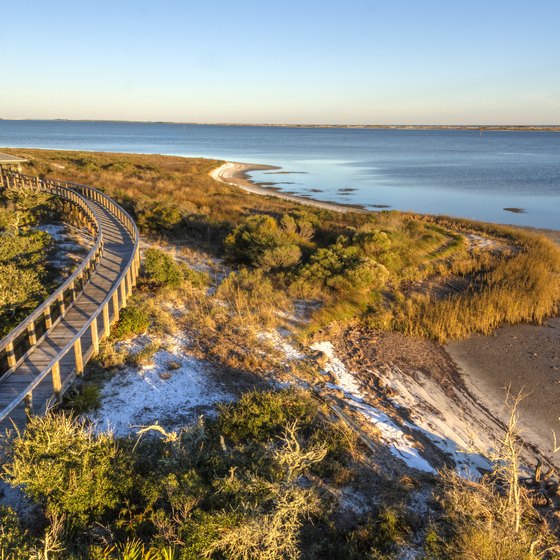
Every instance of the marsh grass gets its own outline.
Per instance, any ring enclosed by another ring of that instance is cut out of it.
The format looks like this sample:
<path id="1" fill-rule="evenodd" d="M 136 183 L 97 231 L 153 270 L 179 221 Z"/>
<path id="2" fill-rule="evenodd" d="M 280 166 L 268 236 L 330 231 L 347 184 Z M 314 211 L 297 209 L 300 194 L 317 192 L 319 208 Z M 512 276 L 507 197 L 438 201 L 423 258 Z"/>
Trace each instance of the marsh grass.
<path id="1" fill-rule="evenodd" d="M 541 235 L 529 232 L 512 231 L 495 227 L 491 229 L 505 238 L 514 237 L 517 250 L 482 259 L 479 267 L 472 261 L 459 263 L 465 266 L 470 280 L 469 290 L 440 299 L 434 299 L 428 294 L 415 294 L 401 305 L 394 317 L 392 325 L 395 329 L 410 334 L 429 336 L 441 341 L 453 338 L 463 338 L 475 332 L 488 334 L 501 325 L 518 323 L 524 321 L 540 324 L 547 318 L 557 313 L 560 300 L 560 251 L 550 240 Z"/>

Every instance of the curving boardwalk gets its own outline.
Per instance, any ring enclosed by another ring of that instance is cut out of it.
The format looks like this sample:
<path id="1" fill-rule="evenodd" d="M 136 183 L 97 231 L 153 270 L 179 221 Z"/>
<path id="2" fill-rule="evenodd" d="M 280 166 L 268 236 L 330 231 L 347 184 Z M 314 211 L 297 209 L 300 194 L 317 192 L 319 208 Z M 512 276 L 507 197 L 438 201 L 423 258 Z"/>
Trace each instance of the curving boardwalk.
<path id="1" fill-rule="evenodd" d="M 41 414 L 50 406 L 59 400 L 75 377 L 83 372 L 84 365 L 98 350 L 100 340 L 109 333 L 110 324 L 118 319 L 120 309 L 125 306 L 136 280 L 139 265 L 138 232 L 132 219 L 122 208 L 101 192 L 86 186 L 46 181 L 5 171 L 1 174 L 2 180 L 1 187 L 8 188 L 15 186 L 36 188 L 65 198 L 71 211 L 80 213 L 88 230 L 94 233 L 95 244 L 82 265 L 53 295 L 0 343 L 0 351 L 5 359 L 0 374 L 0 428 L 23 427 L 29 414 Z"/>

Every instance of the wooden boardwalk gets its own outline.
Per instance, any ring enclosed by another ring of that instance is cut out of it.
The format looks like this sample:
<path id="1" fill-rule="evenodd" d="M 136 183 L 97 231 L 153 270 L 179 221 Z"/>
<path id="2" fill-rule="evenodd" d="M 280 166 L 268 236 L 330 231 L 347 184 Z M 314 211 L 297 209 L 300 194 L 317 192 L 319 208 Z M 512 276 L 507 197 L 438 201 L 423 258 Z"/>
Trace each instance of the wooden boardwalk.
<path id="1" fill-rule="evenodd" d="M 125 306 L 135 281 L 138 268 L 138 235 L 134 225 L 133 231 L 123 223 L 123 210 L 104 195 L 112 203 L 107 205 L 107 200 L 101 200 L 99 190 L 95 192 L 100 201 L 88 199 L 88 204 L 100 223 L 100 230 L 103 235 L 103 251 L 97 266 L 81 292 L 61 318 L 18 362 L 15 368 L 0 380 L 0 428 L 12 427 L 13 423 L 22 428 L 29 413 L 40 414 L 60 398 L 75 377 L 82 373 L 84 365 L 98 349 L 99 342 L 109 331 L 110 324 L 118 319 L 119 309 Z"/>

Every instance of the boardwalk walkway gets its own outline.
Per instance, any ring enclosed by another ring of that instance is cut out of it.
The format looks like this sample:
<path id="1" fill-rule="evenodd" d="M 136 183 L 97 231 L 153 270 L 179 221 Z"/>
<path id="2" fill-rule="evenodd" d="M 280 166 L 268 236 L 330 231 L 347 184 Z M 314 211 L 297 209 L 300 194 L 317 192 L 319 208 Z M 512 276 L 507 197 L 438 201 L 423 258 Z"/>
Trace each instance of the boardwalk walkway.
<path id="1" fill-rule="evenodd" d="M 99 222 L 99 231 L 102 236 L 102 253 L 94 271 L 63 315 L 17 362 L 0 380 L 0 428 L 10 427 L 14 422 L 18 427 L 24 426 L 28 413 L 43 413 L 47 407 L 60 398 L 74 378 L 83 371 L 83 366 L 98 349 L 99 342 L 108 332 L 111 323 L 118 318 L 119 309 L 126 305 L 126 301 L 131 292 L 138 269 L 138 234 L 133 222 L 127 214 L 110 199 L 98 191 L 82 187 L 82 193 L 89 207 Z"/>

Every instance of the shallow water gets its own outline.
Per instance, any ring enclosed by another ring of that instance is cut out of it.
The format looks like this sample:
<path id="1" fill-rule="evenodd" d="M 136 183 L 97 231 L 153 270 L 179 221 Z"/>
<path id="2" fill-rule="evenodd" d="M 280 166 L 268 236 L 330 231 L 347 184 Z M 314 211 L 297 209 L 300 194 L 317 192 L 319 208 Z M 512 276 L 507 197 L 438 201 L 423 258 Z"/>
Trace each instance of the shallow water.
<path id="1" fill-rule="evenodd" d="M 274 165 L 289 173 L 251 172 L 251 178 L 257 182 L 277 184 L 280 189 L 324 200 L 362 205 L 374 209 L 379 207 L 458 216 L 496 222 L 560 229 L 560 134 L 540 132 L 496 132 L 458 131 L 318 129 L 140 123 L 52 121 L 16 121 L 0 120 L 0 146 L 150 153 L 203 157 Z M 519 213 L 503 210 L 506 208 L 522 209 Z"/>

